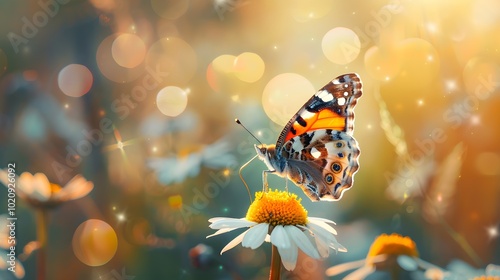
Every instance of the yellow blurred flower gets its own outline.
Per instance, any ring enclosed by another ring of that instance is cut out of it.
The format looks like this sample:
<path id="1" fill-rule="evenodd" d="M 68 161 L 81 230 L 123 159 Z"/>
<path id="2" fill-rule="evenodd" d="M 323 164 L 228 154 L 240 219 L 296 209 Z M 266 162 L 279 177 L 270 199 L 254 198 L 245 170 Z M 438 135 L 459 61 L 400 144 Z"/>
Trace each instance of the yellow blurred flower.
<path id="1" fill-rule="evenodd" d="M 17 195 L 34 207 L 51 208 L 59 205 L 64 202 L 78 199 L 85 196 L 92 191 L 94 186 L 92 182 L 88 181 L 80 175 L 77 175 L 72 179 L 63 187 L 57 184 L 50 182 L 44 173 L 37 173 L 34 175 L 28 172 L 23 172 L 15 181 Z M 9 184 L 7 171 L 3 170 L 0 170 L 0 180 L 6 187 Z"/>
<path id="2" fill-rule="evenodd" d="M 377 237 L 372 244 L 365 259 L 333 266 L 326 270 L 326 274 L 329 276 L 337 275 L 351 269 L 357 269 L 348 275 L 347 275 L 345 279 L 363 279 L 372 273 L 378 270 L 389 270 L 397 265 L 402 268 L 408 271 L 413 271 L 419 268 L 427 269 L 438 268 L 418 258 L 419 254 L 415 243 L 411 238 L 402 236 L 398 234 L 394 233 L 389 235 L 383 234 Z"/>

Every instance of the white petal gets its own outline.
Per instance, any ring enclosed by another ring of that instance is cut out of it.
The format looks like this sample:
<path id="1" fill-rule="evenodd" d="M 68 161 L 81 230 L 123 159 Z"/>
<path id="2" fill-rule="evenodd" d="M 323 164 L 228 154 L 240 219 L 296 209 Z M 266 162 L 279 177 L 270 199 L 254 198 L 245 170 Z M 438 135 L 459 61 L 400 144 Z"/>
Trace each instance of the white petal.
<path id="1" fill-rule="evenodd" d="M 308 229 L 314 234 L 314 236 L 317 243 L 319 238 L 320 239 L 322 244 L 324 243 L 329 247 L 338 251 L 341 251 L 346 252 L 347 250 L 339 243 L 337 241 L 334 235 L 329 231 L 323 227 L 313 223 L 309 223 L 310 224 L 307 224 Z"/>
<path id="2" fill-rule="evenodd" d="M 58 192 L 54 194 L 53 198 L 64 201 L 75 200 L 85 196 L 93 190 L 94 184 L 88 181 L 80 175 L 76 175 L 72 180 L 67 183 L 65 187 Z"/>
<path id="3" fill-rule="evenodd" d="M 216 232 L 212 234 L 207 236 L 206 238 L 208 238 L 218 235 L 229 232 L 233 230 L 238 229 L 239 228 L 223 228 L 216 231 Z"/>
<path id="4" fill-rule="evenodd" d="M 249 221 L 244 218 L 239 219 L 231 218 L 228 218 L 224 219 L 219 219 L 212 223 L 209 227 L 213 229 L 230 228 L 235 228 L 248 227 L 258 224 L 255 222 Z"/>
<path id="5" fill-rule="evenodd" d="M 337 231 L 332 227 L 325 222 L 321 220 L 316 220 L 319 218 L 308 218 L 309 222 L 309 224 L 314 224 L 323 228 L 334 235 L 337 235 Z"/>
<path id="6" fill-rule="evenodd" d="M 278 249 L 283 248 L 290 248 L 291 246 L 291 241 L 283 226 L 279 225 L 278 225 L 273 228 L 271 235 L 271 243 L 277 247 Z"/>
<path id="7" fill-rule="evenodd" d="M 293 243 L 282 225 L 277 225 L 272 231 L 270 239 L 272 244 L 277 247 L 279 253 L 283 264 L 286 269 L 290 271 L 294 269 L 296 264 L 297 258 L 298 253 L 297 248 Z"/>
<path id="8" fill-rule="evenodd" d="M 270 243 L 271 241 L 271 237 L 268 233 L 265 238 L 265 242 L 266 242 Z"/>
<path id="9" fill-rule="evenodd" d="M 224 252 L 233 248 L 241 242 L 248 230 L 239 235 L 231 241 L 221 250 L 220 254 L 223 254 Z"/>
<path id="10" fill-rule="evenodd" d="M 6 186 L 7 187 L 9 183 L 8 176 L 8 174 L 6 170 L 0 169 L 0 182 Z"/>
<path id="11" fill-rule="evenodd" d="M 323 222 L 328 224 L 332 224 L 336 225 L 337 224 L 333 221 L 327 219 L 316 217 L 308 217 L 308 220 L 311 221 L 311 220 Z"/>
<path id="12" fill-rule="evenodd" d="M 349 262 L 333 266 L 327 269 L 325 272 L 327 276 L 332 276 L 337 275 L 351 269 L 359 268 L 365 265 L 366 261 L 364 260 L 365 259 L 357 261 Z"/>
<path id="13" fill-rule="evenodd" d="M 305 253 L 313 258 L 318 259 L 320 258 L 319 254 L 317 250 L 303 231 L 298 228 L 294 226 L 285 226 L 284 228 L 285 230 L 291 238 L 293 242 L 291 243 L 294 243 Z"/>
<path id="14" fill-rule="evenodd" d="M 291 240 L 288 234 L 283 226 L 279 225 L 272 230 L 271 237 L 271 243 L 276 246 L 280 255 L 283 264 L 285 268 L 290 271 L 294 269 L 296 265 L 298 253 L 298 249 L 296 245 Z"/>
<path id="15" fill-rule="evenodd" d="M 51 194 L 51 190 L 50 183 L 47 178 L 45 174 L 41 173 L 36 173 L 32 178 L 31 184 L 32 190 L 32 192 L 28 195 L 31 197 L 40 201 L 46 201 L 50 198 Z"/>
<path id="16" fill-rule="evenodd" d="M 375 267 L 371 265 L 367 265 L 369 266 L 364 266 L 356 270 L 345 277 L 344 280 L 362 280 L 370 274 L 374 272 L 375 271 Z"/>
<path id="17" fill-rule="evenodd" d="M 407 271 L 414 271 L 418 269 L 418 265 L 414 258 L 406 255 L 399 255 L 397 258 L 397 262 L 401 268 L 402 268 Z"/>
<path id="18" fill-rule="evenodd" d="M 254 226 L 250 228 L 245 236 L 242 241 L 242 246 L 248 248 L 255 249 L 259 247 L 264 241 L 269 229 L 269 224 L 263 223 Z"/>

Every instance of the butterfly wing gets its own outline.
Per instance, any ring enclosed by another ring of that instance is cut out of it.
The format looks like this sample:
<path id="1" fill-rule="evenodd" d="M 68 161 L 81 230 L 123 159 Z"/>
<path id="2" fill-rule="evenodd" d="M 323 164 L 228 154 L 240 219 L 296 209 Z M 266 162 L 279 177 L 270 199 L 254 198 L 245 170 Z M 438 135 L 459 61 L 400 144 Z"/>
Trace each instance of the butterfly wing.
<path id="1" fill-rule="evenodd" d="M 282 147 L 284 143 L 297 136 L 309 131 L 321 129 L 329 129 L 344 132 L 352 136 L 354 125 L 354 114 L 353 109 L 357 102 L 357 100 L 362 94 L 362 85 L 359 77 L 355 72 L 337 77 L 318 91 L 315 95 L 310 98 L 305 104 L 291 119 L 286 125 L 278 138 L 276 145 L 277 148 Z"/>
<path id="2" fill-rule="evenodd" d="M 339 76 L 326 85 L 307 101 L 303 107 L 294 115 L 284 128 L 279 137 L 276 146 L 277 151 L 286 163 L 285 174 L 296 184 L 313 200 L 339 200 L 345 190 L 352 186 L 354 173 L 359 169 L 358 157 L 360 153 L 357 142 L 352 136 L 354 125 L 354 107 L 362 93 L 362 85 L 359 76 L 354 73 Z"/>
<path id="3" fill-rule="evenodd" d="M 360 151 L 356 140 L 350 135 L 341 131 L 334 131 L 327 128 L 308 132 L 293 138 L 286 142 L 280 154 L 286 159 L 287 166 L 286 171 L 287 177 L 302 189 L 311 200 L 339 200 L 345 190 L 349 189 L 353 183 L 353 177 L 359 167 L 358 160 Z"/>

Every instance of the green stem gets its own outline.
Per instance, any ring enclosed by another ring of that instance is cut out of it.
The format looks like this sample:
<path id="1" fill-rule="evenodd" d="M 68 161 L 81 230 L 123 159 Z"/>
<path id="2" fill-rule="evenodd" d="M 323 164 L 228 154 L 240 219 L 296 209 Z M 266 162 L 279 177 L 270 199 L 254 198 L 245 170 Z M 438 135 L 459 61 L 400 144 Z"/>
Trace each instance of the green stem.
<path id="1" fill-rule="evenodd" d="M 280 278 L 281 262 L 281 258 L 278 251 L 276 246 L 272 245 L 272 249 L 271 264 L 269 280 L 279 280 Z"/>
<path id="2" fill-rule="evenodd" d="M 46 280 L 46 259 L 47 237 L 48 213 L 46 209 L 40 209 L 36 211 L 37 225 L 37 239 L 39 243 L 40 247 L 37 254 L 37 280 Z"/>

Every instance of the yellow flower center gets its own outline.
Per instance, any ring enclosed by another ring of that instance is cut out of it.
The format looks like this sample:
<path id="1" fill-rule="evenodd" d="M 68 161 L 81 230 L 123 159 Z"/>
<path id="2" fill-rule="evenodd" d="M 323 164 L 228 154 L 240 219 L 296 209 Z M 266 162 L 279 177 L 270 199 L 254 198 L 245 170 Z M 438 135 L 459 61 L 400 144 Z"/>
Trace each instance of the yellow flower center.
<path id="1" fill-rule="evenodd" d="M 57 185 L 59 184 L 50 183 L 50 186 L 51 194 L 54 194 L 58 192 L 62 189 L 61 186 Z"/>
<path id="2" fill-rule="evenodd" d="M 415 242 L 411 238 L 402 236 L 394 233 L 390 235 L 384 234 L 377 237 L 371 246 L 367 257 L 371 257 L 384 254 L 389 255 L 404 255 L 417 257 L 418 253 Z"/>
<path id="3" fill-rule="evenodd" d="M 307 221 L 307 211 L 300 203 L 301 199 L 297 197 L 297 195 L 282 191 L 274 190 L 276 191 L 271 190 L 267 192 L 257 192 L 254 201 L 250 206 L 245 219 L 258 223 L 267 223 L 273 226 L 280 225 L 305 225 Z"/>

